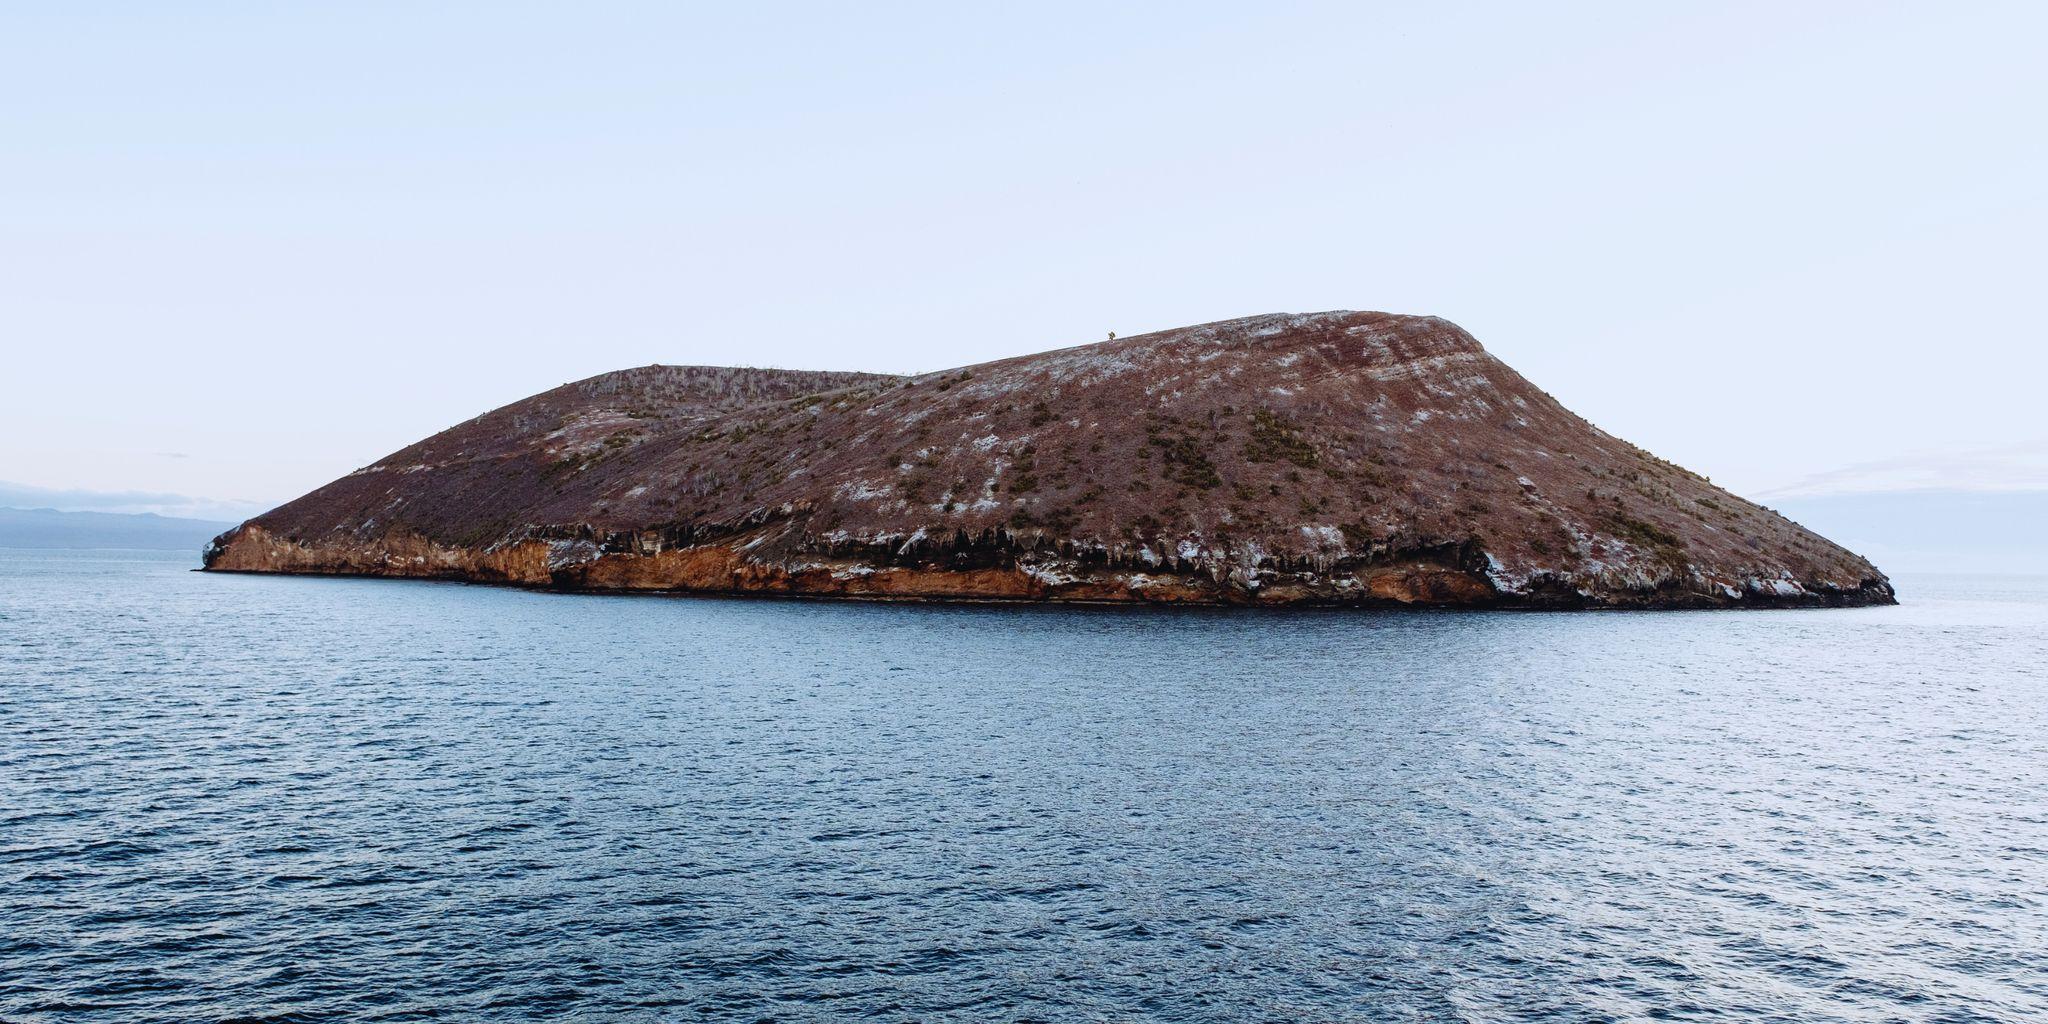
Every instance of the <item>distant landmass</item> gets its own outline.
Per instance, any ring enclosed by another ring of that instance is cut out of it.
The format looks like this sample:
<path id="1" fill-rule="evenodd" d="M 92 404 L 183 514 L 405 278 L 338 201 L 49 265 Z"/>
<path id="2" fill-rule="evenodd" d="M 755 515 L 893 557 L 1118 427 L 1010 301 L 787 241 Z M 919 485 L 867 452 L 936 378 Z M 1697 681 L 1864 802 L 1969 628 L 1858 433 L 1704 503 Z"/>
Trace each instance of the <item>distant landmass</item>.
<path id="1" fill-rule="evenodd" d="M 1868 560 L 1592 426 L 1493 357 L 1457 325 L 1432 317 L 1337 312 L 1256 316 L 915 376 L 657 365 L 601 375 L 517 402 L 424 440 L 225 533 L 205 555 L 210 570 L 451 578 L 576 590 L 656 590 L 899 599 L 1386 605 L 1530 608 L 1811 606 L 1891 603 L 1892 586 Z"/>
<path id="2" fill-rule="evenodd" d="M 212 521 L 166 517 L 153 514 L 132 514 L 41 509 L 0 508 L 0 547 L 27 548 L 109 548 L 200 551 L 210 539 L 233 524 Z"/>

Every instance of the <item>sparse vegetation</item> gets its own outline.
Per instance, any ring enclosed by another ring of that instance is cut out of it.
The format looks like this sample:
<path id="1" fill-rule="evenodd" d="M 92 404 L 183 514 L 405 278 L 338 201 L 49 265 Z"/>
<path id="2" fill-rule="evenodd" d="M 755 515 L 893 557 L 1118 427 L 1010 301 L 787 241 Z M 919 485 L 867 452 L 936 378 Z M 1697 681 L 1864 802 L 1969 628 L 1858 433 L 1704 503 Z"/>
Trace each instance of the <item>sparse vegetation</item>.
<path id="1" fill-rule="evenodd" d="M 1242 454 L 1247 461 L 1258 463 L 1285 461 L 1305 468 L 1317 465 L 1319 458 L 1316 448 L 1302 438 L 1292 422 L 1274 411 L 1261 408 L 1252 413 L 1251 435 L 1243 447 Z"/>
<path id="2" fill-rule="evenodd" d="M 1207 490 L 1220 486 L 1222 481 L 1213 464 L 1204 453 L 1199 442 L 1185 433 L 1168 434 L 1162 424 L 1155 422 L 1147 425 L 1147 443 L 1160 451 L 1162 459 L 1162 474 L 1172 481 L 1189 487 Z"/>
<path id="3" fill-rule="evenodd" d="M 1013 493 L 1028 493 L 1036 490 L 1040 484 L 1035 472 L 1035 446 L 1026 445 L 1019 453 L 1011 468 L 1013 473 L 1006 489 Z"/>
<path id="4" fill-rule="evenodd" d="M 1609 513 L 1607 521 L 1617 536 L 1644 547 L 1681 547 L 1682 543 L 1679 538 L 1650 523 L 1631 517 L 1619 512 Z"/>
<path id="5" fill-rule="evenodd" d="M 1078 527 L 1079 517 L 1073 509 L 1063 507 L 1035 513 L 1027 508 L 1017 508 L 1009 518 L 1008 525 L 1014 529 L 1039 528 L 1051 533 L 1070 534 Z"/>

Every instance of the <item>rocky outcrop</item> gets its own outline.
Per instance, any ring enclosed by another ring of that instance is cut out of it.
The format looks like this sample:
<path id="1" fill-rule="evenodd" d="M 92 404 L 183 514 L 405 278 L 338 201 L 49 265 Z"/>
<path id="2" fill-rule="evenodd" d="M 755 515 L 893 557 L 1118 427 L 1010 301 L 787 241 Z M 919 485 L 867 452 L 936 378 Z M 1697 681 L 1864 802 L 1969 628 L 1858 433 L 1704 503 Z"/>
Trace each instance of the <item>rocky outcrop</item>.
<path id="1" fill-rule="evenodd" d="M 1541 608 L 1838 606 L 1892 602 L 1891 585 L 1870 563 L 1781 517 L 1592 427 L 1488 354 L 1465 331 L 1437 318 L 1341 312 L 1253 317 L 911 377 L 657 365 L 592 377 L 504 407 L 436 435 L 223 534 L 205 552 L 208 570 L 442 578 L 574 590 L 784 594 L 838 598 Z"/>

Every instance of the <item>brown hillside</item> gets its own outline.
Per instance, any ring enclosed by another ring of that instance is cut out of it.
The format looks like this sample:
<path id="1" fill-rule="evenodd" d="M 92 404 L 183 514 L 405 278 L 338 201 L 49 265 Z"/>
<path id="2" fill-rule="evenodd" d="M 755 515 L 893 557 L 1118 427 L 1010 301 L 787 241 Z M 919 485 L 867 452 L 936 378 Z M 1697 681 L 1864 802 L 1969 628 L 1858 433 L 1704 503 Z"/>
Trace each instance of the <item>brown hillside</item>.
<path id="1" fill-rule="evenodd" d="M 1591 426 L 1484 351 L 1468 333 L 1439 318 L 1336 312 L 1252 317 L 993 362 L 919 377 L 662 366 L 608 373 L 514 403 L 415 444 L 222 535 L 206 555 L 209 569 L 443 577 L 568 588 L 788 593 L 856 597 L 1450 605 L 1508 607 L 1824 605 L 1890 602 L 1891 588 L 1874 566 L 1819 536 Z"/>

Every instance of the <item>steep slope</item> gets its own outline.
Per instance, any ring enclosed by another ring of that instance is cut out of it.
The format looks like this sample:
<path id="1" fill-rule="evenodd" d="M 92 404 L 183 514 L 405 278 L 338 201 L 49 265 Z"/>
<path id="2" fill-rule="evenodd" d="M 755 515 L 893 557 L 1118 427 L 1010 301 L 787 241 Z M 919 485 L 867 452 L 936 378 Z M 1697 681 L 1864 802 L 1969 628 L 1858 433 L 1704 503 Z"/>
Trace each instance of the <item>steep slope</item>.
<path id="1" fill-rule="evenodd" d="M 1438 318 L 1335 312 L 1246 318 L 1016 358 L 917 377 L 656 366 L 602 375 L 518 402 L 422 441 L 220 536 L 205 555 L 211 570 L 443 577 L 563 588 L 783 593 L 857 597 L 1373 604 L 1559 608 L 1835 605 L 1891 602 L 1891 586 L 1871 564 L 1791 522 L 1590 426 L 1491 356 L 1463 330 Z"/>

